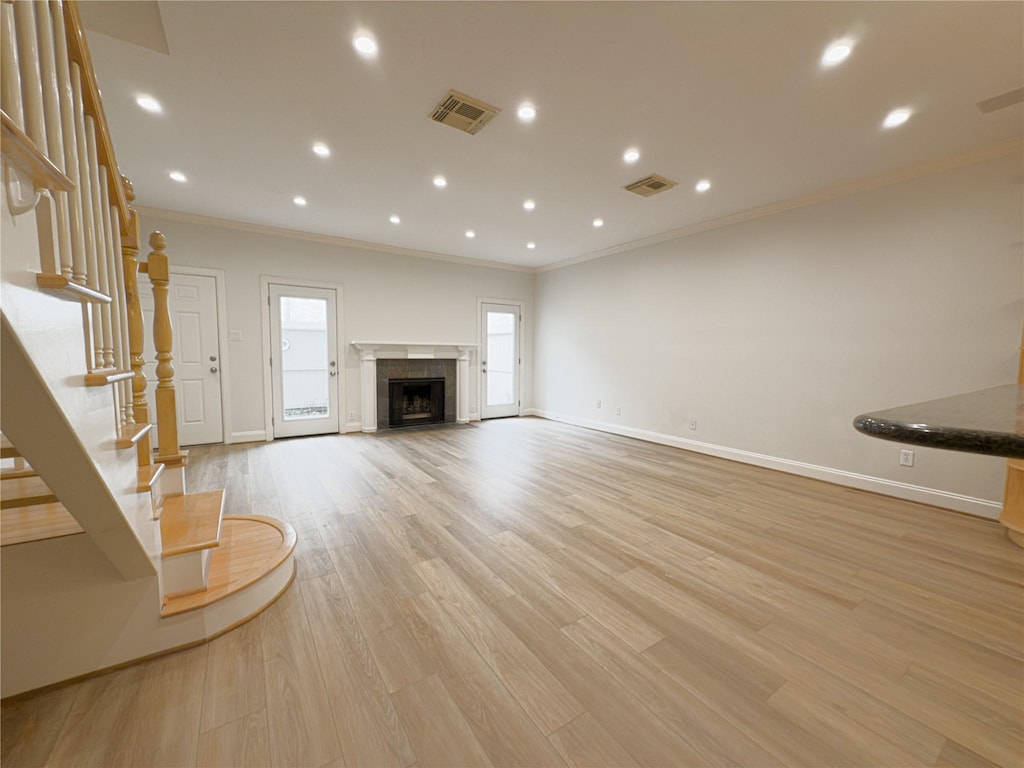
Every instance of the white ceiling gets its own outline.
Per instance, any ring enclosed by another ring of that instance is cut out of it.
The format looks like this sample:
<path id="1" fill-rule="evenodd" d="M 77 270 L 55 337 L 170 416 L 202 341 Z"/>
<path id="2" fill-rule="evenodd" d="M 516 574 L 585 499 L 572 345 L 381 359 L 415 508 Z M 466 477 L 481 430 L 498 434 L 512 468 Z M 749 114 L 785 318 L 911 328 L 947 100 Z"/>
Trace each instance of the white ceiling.
<path id="1" fill-rule="evenodd" d="M 169 55 L 99 33 L 93 14 L 89 40 L 122 172 L 132 177 L 140 205 L 467 258 L 527 266 L 547 265 L 734 213 L 1024 134 L 1020 104 L 983 116 L 975 102 L 1020 87 L 1024 78 L 1024 4 L 1016 2 L 867 3 L 521 2 L 160 2 Z M 435 123 L 427 115 L 451 87 L 504 110 L 475 137 Z M 680 183 L 675 189 L 645 200 L 621 187 L 653 171 Z M 845 64 L 826 70 L 818 62 L 828 42 L 853 37 L 857 46 Z M 375 35 L 381 51 L 374 62 L 359 57 L 350 41 L 360 27 Z M 916 114 L 901 128 L 882 130 L 881 121 L 891 109 L 911 105 Z M 163 115 L 146 114 L 134 102 L 144 92 L 162 101 Z M 515 108 L 525 99 L 535 103 L 539 115 L 531 125 L 518 121 Z M 334 152 L 326 162 L 310 152 L 313 141 L 325 141 Z M 627 166 L 621 156 L 629 145 L 641 150 L 640 162 Z M 715 185 L 703 196 L 692 188 L 703 177 Z M 185 185 L 167 178 L 175 168 L 189 176 Z M 160 38 L 140 24 L 138 41 Z M 447 189 L 434 189 L 434 174 L 447 176 Z M 295 194 L 309 199 L 305 209 L 291 203 Z M 532 213 L 521 207 L 527 197 L 537 201 Z"/>

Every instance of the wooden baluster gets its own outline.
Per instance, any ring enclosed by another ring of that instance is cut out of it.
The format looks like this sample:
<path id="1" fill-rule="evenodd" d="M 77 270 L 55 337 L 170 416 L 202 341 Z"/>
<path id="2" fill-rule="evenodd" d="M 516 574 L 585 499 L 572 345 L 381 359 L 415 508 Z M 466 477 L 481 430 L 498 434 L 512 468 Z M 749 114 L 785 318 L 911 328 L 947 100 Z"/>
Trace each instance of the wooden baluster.
<path id="1" fill-rule="evenodd" d="M 106 168 L 99 163 L 95 122 L 92 116 L 86 116 L 86 134 L 91 196 L 94 221 L 96 260 L 96 273 L 95 288 L 101 293 L 110 296 L 107 256 L 107 239 L 103 221 L 103 207 L 100 177 L 106 175 Z M 113 367 L 112 317 L 110 303 L 104 303 L 95 308 L 100 319 L 99 358 L 101 366 L 108 369 Z"/>
<path id="2" fill-rule="evenodd" d="M 76 137 L 74 99 L 62 0 L 50 0 L 55 42 L 55 55 L 62 135 L 64 147 L 65 172 L 76 187 L 68 196 L 68 206 L 72 268 L 72 278 L 77 284 L 85 285 L 87 268 L 85 237 L 82 222 L 81 186 L 79 176 L 78 143 Z"/>
<path id="3" fill-rule="evenodd" d="M 105 267 L 106 279 L 106 292 L 113 299 L 108 307 L 108 320 L 110 324 L 110 337 L 109 364 L 107 362 L 105 349 L 105 364 L 111 368 L 123 369 L 121 357 L 121 329 L 119 321 L 119 313 L 124 300 L 122 294 L 118 291 L 114 245 L 114 235 L 112 228 L 109 188 L 109 176 L 105 167 L 100 165 L 100 212 L 102 217 L 104 249 L 102 255 Z"/>
<path id="4" fill-rule="evenodd" d="M 138 214 L 133 207 L 129 207 L 129 220 L 121 240 L 130 360 L 134 376 L 132 380 L 132 411 L 135 424 L 149 424 L 148 405 L 146 398 L 147 381 L 144 371 L 144 324 L 138 292 L 138 255 L 140 251 L 139 224 Z M 152 454 L 150 437 L 147 433 L 139 440 L 137 447 L 139 467 L 152 465 Z M 131 181 L 122 175 L 122 184 L 129 204 L 136 199 Z"/>
<path id="5" fill-rule="evenodd" d="M 77 142 L 79 202 L 81 206 L 81 219 L 85 245 L 86 264 L 85 283 L 88 287 L 99 291 L 95 223 L 92 192 L 81 74 L 78 64 L 73 61 L 70 65 L 70 72 L 74 101 L 75 137 Z M 103 369 L 103 356 L 100 347 L 102 332 L 100 316 L 99 312 L 91 312 L 91 322 L 87 323 L 91 356 L 90 368 Z"/>
<path id="6" fill-rule="evenodd" d="M 112 268 L 115 281 L 113 288 L 116 297 L 117 310 L 115 319 L 116 329 L 115 366 L 122 371 L 131 368 L 128 333 L 127 306 L 127 297 L 125 283 L 119 207 L 115 204 L 109 204 L 108 209 L 112 239 L 111 248 Z M 126 425 L 134 424 L 132 401 L 132 387 L 130 379 L 118 383 L 121 393 L 121 406 L 120 423 Z M 110 199 L 107 177 L 104 178 L 106 199 Z"/>
<path id="7" fill-rule="evenodd" d="M 18 62 L 21 81 L 21 94 L 24 113 L 25 132 L 39 148 L 45 150 L 47 145 L 46 138 L 38 43 L 33 2 L 19 2 L 14 4 L 15 33 L 17 38 Z"/>
<path id="8" fill-rule="evenodd" d="M 14 9 L 12 4 L 4 2 L 0 5 L 0 107 L 19 128 L 24 128 L 24 116 L 21 92 L 21 85 L 19 63 L 19 55 L 14 17 Z"/>
<path id="9" fill-rule="evenodd" d="M 156 395 L 158 442 L 158 459 L 176 457 L 181 453 L 179 444 L 174 384 L 174 369 L 172 363 L 172 327 L 169 309 L 169 265 L 166 253 L 166 239 L 161 232 L 153 232 L 148 240 L 152 250 L 148 257 L 148 275 L 153 287 L 154 307 L 153 334 L 157 361 L 156 373 L 158 380 Z"/>
<path id="10" fill-rule="evenodd" d="M 46 128 L 48 157 L 63 173 L 66 169 L 66 164 L 59 98 L 59 88 L 53 25 L 50 6 L 46 2 L 35 3 L 37 32 L 39 40 L 40 64 L 43 89 L 43 100 Z M 63 191 L 51 191 L 56 215 L 57 243 L 57 258 L 52 270 L 71 279 L 72 275 L 70 228 L 68 213 L 68 194 Z"/>

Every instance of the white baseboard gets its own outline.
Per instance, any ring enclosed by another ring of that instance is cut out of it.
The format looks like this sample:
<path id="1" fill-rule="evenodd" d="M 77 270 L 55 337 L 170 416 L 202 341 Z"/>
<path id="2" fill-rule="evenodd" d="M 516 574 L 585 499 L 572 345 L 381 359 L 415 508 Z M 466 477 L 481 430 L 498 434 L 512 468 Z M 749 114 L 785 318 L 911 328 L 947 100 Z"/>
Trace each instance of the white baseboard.
<path id="1" fill-rule="evenodd" d="M 362 430 L 362 426 L 361 421 L 355 421 L 351 422 L 347 422 L 341 431 L 344 434 L 359 432 Z"/>
<path id="2" fill-rule="evenodd" d="M 256 430 L 252 431 L 232 432 L 226 443 L 230 444 L 252 442 L 264 442 L 267 438 L 265 430 Z"/>
<path id="3" fill-rule="evenodd" d="M 998 502 L 861 474 L 698 441 L 684 439 L 671 435 L 561 415 L 539 409 L 524 409 L 523 416 L 535 416 L 550 420 L 678 448 L 829 482 L 835 484 L 940 507 L 990 519 L 997 519 L 1002 505 Z"/>

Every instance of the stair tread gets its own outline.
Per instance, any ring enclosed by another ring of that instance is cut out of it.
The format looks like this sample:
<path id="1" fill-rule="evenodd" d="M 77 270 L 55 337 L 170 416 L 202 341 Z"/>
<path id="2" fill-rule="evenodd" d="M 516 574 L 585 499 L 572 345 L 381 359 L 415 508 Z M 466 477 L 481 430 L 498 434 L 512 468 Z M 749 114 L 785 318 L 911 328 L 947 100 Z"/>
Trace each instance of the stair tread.
<path id="1" fill-rule="evenodd" d="M 120 429 L 115 442 L 117 448 L 130 448 L 136 445 L 140 439 L 152 429 L 152 424 L 139 424 L 125 425 Z"/>
<path id="2" fill-rule="evenodd" d="M 220 539 L 223 512 L 224 490 L 165 497 L 163 505 L 163 510 L 160 520 L 162 543 L 162 557 L 167 557 L 217 547 Z"/>
<path id="3" fill-rule="evenodd" d="M 140 493 L 151 491 L 153 486 L 164 470 L 164 464 L 152 464 L 138 468 L 137 476 L 137 491 Z"/>
<path id="4" fill-rule="evenodd" d="M 32 468 L 26 465 L 24 468 L 8 468 L 0 469 L 0 480 L 3 480 L 17 478 L 34 477 L 39 474 Z"/>
<path id="5" fill-rule="evenodd" d="M 10 442 L 5 436 L 0 435 L 0 458 L 13 458 L 20 457 L 20 453 Z"/>
<path id="6" fill-rule="evenodd" d="M 76 283 L 65 275 L 48 273 L 37 273 L 37 287 L 67 300 L 85 303 L 110 303 L 112 300 L 110 296 Z"/>
<path id="7" fill-rule="evenodd" d="M 38 475 L 25 477 L 8 477 L 0 481 L 0 509 L 5 509 L 39 505 L 52 503 L 57 501 L 56 497 Z"/>
<path id="8" fill-rule="evenodd" d="M 130 369 L 99 369 L 85 374 L 85 382 L 86 386 L 103 386 L 120 381 L 130 379 L 134 377 L 134 372 Z"/>
<path id="9" fill-rule="evenodd" d="M 0 510 L 0 546 L 5 546 L 60 537 L 85 532 L 60 502 Z"/>
<path id="10" fill-rule="evenodd" d="M 206 590 L 191 594 L 165 598 L 161 613 L 165 617 L 204 607 L 223 599 L 255 583 L 275 570 L 292 554 L 298 537 L 293 527 L 285 522 L 270 517 L 224 515 L 221 545 L 211 553 L 209 582 Z"/>

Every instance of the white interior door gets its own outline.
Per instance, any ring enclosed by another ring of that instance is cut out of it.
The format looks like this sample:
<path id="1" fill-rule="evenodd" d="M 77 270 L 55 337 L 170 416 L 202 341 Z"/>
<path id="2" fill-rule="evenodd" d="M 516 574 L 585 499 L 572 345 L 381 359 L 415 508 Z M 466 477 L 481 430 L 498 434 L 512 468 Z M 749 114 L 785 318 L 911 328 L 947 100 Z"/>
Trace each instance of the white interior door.
<path id="1" fill-rule="evenodd" d="M 273 428 L 274 438 L 339 432 L 338 395 L 339 370 L 337 352 L 336 290 L 285 285 L 270 283 L 270 309 L 272 390 L 274 411 Z"/>
<path id="2" fill-rule="evenodd" d="M 482 345 L 481 369 L 483 396 L 481 415 L 483 419 L 519 415 L 520 397 L 520 306 L 514 305 L 483 303 L 481 326 L 483 336 Z"/>
<path id="3" fill-rule="evenodd" d="M 172 273 L 169 295 L 169 308 L 172 325 L 172 347 L 179 441 L 183 446 L 223 442 L 222 395 L 220 383 L 221 355 L 219 346 L 216 278 L 210 276 Z M 152 336 L 153 320 L 153 298 L 151 282 L 143 278 L 138 283 L 140 300 L 145 324 L 144 355 L 150 418 L 155 424 L 156 354 Z M 154 424 L 151 441 L 154 446 L 158 444 L 157 428 Z"/>
<path id="4" fill-rule="evenodd" d="M 171 285 L 171 302 L 174 333 L 174 363 L 179 432 L 179 440 L 183 446 L 223 442 L 223 431 L 220 377 L 221 359 L 218 336 L 216 280 L 213 276 L 173 274 Z"/>

